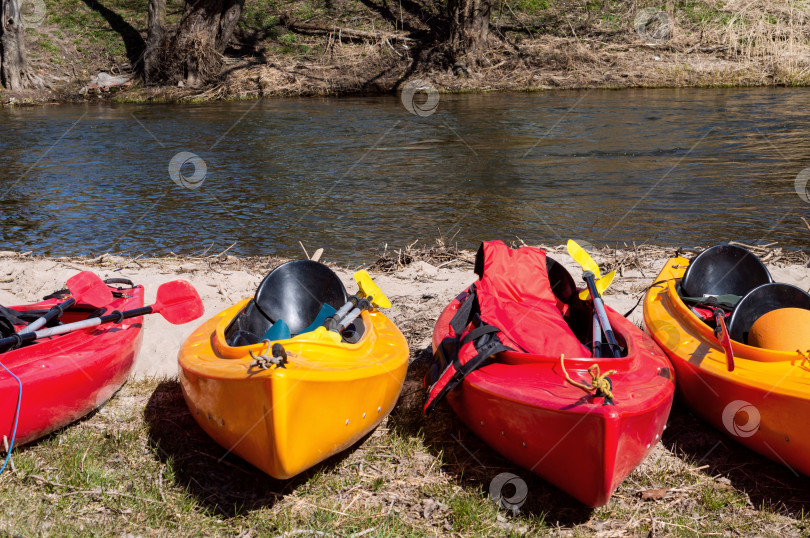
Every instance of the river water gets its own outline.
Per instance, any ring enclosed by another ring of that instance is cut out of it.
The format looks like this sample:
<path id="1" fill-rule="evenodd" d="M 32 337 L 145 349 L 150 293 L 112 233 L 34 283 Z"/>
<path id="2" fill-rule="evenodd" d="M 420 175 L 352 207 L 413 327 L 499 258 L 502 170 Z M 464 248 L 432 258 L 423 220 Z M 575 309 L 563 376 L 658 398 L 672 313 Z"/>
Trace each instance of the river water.
<path id="1" fill-rule="evenodd" d="M 810 234 L 798 217 L 810 215 L 802 170 L 810 166 L 810 93 L 805 89 L 686 89 L 549 92 L 545 93 L 441 96 L 436 113 L 423 117 L 409 113 L 397 96 L 291 99 L 181 105 L 89 104 L 6 109 L 0 110 L 0 236 L 3 248 L 53 255 L 96 255 L 106 252 L 141 255 L 221 253 L 300 256 L 299 240 L 311 250 L 325 246 L 328 260 L 358 264 L 374 258 L 374 248 L 398 248 L 417 239 L 430 244 L 437 237 L 451 238 L 462 247 L 474 247 L 483 239 L 523 240 L 531 244 L 559 244 L 571 237 L 597 244 L 629 242 L 693 246 L 729 240 L 772 243 L 791 248 L 805 247 Z"/>

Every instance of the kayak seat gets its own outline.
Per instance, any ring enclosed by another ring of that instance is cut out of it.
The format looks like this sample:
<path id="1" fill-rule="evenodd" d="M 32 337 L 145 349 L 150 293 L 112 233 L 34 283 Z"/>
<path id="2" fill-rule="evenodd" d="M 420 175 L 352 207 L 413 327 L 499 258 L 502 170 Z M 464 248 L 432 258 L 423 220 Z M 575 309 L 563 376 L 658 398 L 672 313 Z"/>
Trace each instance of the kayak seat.
<path id="1" fill-rule="evenodd" d="M 268 319 L 258 310 L 254 300 L 252 298 L 243 311 L 238 314 L 227 328 L 225 334 L 227 343 L 232 346 L 240 346 L 256 344 L 262 341 L 262 336 L 266 334 L 272 327 L 274 323 Z"/>
<path id="2" fill-rule="evenodd" d="M 681 284 L 681 296 L 697 298 L 708 296 L 733 295 L 741 297 L 760 285 L 773 282 L 771 275 L 765 266 L 756 256 L 746 249 L 735 245 L 717 245 L 703 251 L 691 261 L 684 274 Z"/>
<path id="3" fill-rule="evenodd" d="M 572 276 L 562 264 L 547 256 L 547 270 L 551 288 L 558 301 L 557 307 L 562 313 L 567 324 L 580 342 L 588 342 L 591 338 L 591 330 L 592 316 L 591 311 L 579 297 L 579 291 Z"/>
<path id="4" fill-rule="evenodd" d="M 563 265 L 546 255 L 547 272 L 552 291 L 558 300 L 565 304 L 569 304 L 573 301 L 578 298 L 576 285 L 572 277 Z"/>
<path id="5" fill-rule="evenodd" d="M 276 341 L 291 338 L 292 333 L 289 327 L 283 319 L 279 319 L 267 331 L 262 338 L 264 340 Z M 326 303 L 322 305 L 321 309 L 313 322 L 298 334 L 302 334 L 313 331 L 317 328 L 324 324 L 327 318 L 338 311 L 330 305 Z"/>
<path id="6" fill-rule="evenodd" d="M 797 308 L 810 310 L 810 294 L 795 286 L 784 283 L 766 283 L 756 288 L 742 298 L 733 312 L 728 325 L 729 335 L 732 340 L 748 344 L 748 334 L 755 322 L 763 315 L 774 310 L 785 308 Z"/>
<path id="7" fill-rule="evenodd" d="M 252 345 L 267 339 L 272 341 L 286 339 L 304 332 L 308 332 L 321 325 L 326 318 L 347 302 L 347 295 L 344 287 L 338 276 L 326 265 L 308 260 L 295 260 L 281 265 L 272 270 L 261 282 L 254 297 L 228 327 L 225 334 L 228 344 L 232 346 Z"/>
<path id="8" fill-rule="evenodd" d="M 259 285 L 254 298 L 257 310 L 272 322 L 284 320 L 293 335 L 301 333 L 315 321 L 326 303 L 337 310 L 347 302 L 348 297 L 344 287 L 338 276 L 326 265 L 309 260 L 296 260 L 282 264 L 270 272 Z"/>

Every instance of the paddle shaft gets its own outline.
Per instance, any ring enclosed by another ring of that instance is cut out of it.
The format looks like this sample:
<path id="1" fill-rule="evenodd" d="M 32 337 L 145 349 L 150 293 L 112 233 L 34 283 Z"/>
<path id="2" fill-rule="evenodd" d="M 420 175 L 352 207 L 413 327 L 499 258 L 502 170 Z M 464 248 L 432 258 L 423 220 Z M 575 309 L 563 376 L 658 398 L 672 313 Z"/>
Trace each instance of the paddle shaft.
<path id="1" fill-rule="evenodd" d="M 6 351 L 9 347 L 19 343 L 24 343 L 36 340 L 96 326 L 106 323 L 113 322 L 117 323 L 125 319 L 136 317 L 153 313 L 155 311 L 151 305 L 122 312 L 117 310 L 105 315 L 37 331 L 21 333 L 15 336 L 0 339 L 0 350 Z"/>
<path id="2" fill-rule="evenodd" d="M 340 308 L 335 314 L 331 316 L 325 321 L 323 326 L 331 331 L 342 332 L 347 327 L 360 315 L 362 311 L 370 309 L 372 305 L 373 297 L 369 296 L 361 298 L 356 296 L 352 296 L 349 301 Z"/>
<path id="3" fill-rule="evenodd" d="M 366 297 L 359 300 L 355 308 L 350 311 L 339 323 L 341 333 L 347 327 L 360 315 L 363 310 L 367 310 L 371 308 L 372 297 Z"/>
<path id="4" fill-rule="evenodd" d="M 600 326 L 598 315 L 594 312 L 593 319 L 593 333 L 592 337 L 593 345 L 593 356 L 598 359 L 601 355 L 601 324 Z"/>
<path id="5" fill-rule="evenodd" d="M 45 314 L 36 320 L 25 326 L 20 328 L 17 332 L 22 334 L 30 332 L 34 332 L 45 325 L 52 320 L 61 316 L 65 310 L 73 306 L 76 302 L 75 298 L 70 298 L 62 303 L 54 306 Z"/>
<path id="6" fill-rule="evenodd" d="M 338 332 L 340 331 L 340 322 L 355 306 L 359 300 L 357 296 L 352 296 L 341 308 L 332 315 L 326 318 L 322 326 L 328 330 Z"/>
<path id="7" fill-rule="evenodd" d="M 583 277 L 590 291 L 595 310 L 614 358 L 618 358 L 621 356 L 618 344 L 616 340 L 608 319 L 604 304 L 596 286 L 594 273 L 590 271 L 584 271 Z"/>
<path id="8" fill-rule="evenodd" d="M 349 301 L 340 308 L 332 317 L 337 320 L 342 319 L 354 306 L 357 300 L 356 297 L 352 297 Z"/>

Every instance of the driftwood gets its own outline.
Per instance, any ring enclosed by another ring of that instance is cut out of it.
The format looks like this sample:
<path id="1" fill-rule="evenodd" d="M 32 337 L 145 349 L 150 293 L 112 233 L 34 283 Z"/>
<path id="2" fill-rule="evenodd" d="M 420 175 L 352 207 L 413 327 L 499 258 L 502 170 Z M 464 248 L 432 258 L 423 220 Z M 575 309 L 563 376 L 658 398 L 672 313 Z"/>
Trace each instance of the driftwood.
<path id="1" fill-rule="evenodd" d="M 336 35 L 340 38 L 368 40 L 384 40 L 417 41 L 401 32 L 364 31 L 344 28 L 340 28 L 336 26 L 325 26 L 310 24 L 298 23 L 287 20 L 281 22 L 290 30 L 300 33 L 305 33 L 313 35 Z"/>

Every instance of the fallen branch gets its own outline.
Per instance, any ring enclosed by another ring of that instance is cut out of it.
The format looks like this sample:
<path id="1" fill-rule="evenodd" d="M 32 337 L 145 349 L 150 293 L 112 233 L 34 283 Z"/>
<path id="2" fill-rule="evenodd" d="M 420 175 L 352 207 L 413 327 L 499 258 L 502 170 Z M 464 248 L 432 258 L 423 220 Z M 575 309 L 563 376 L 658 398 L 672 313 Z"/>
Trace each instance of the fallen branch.
<path id="1" fill-rule="evenodd" d="M 322 26 L 318 25 L 298 23 L 287 21 L 281 21 L 287 28 L 295 32 L 317 35 L 329 35 L 338 34 L 339 38 L 370 40 L 387 40 L 394 39 L 402 41 L 417 41 L 403 33 L 397 32 L 373 32 L 343 28 Z"/>

